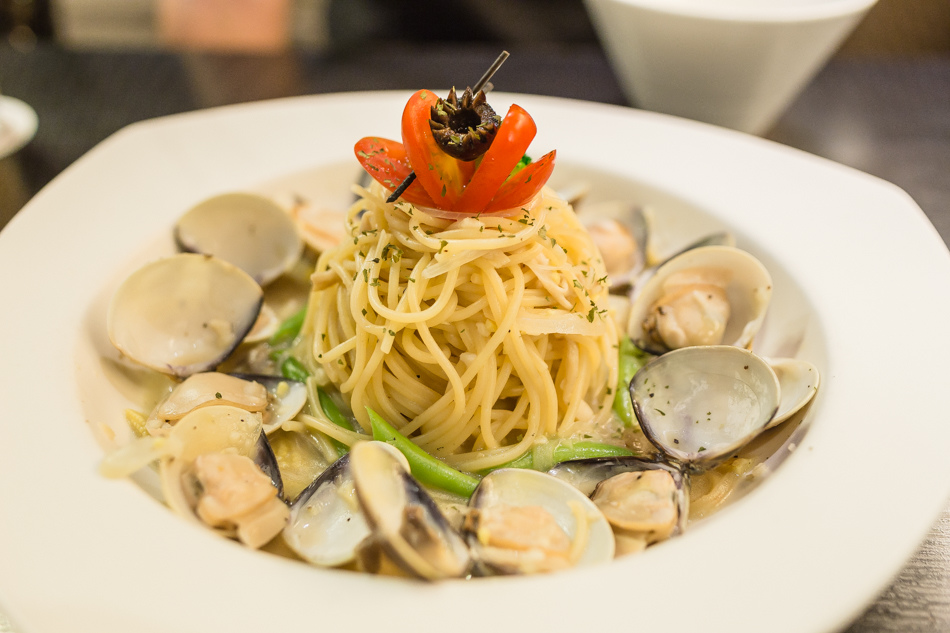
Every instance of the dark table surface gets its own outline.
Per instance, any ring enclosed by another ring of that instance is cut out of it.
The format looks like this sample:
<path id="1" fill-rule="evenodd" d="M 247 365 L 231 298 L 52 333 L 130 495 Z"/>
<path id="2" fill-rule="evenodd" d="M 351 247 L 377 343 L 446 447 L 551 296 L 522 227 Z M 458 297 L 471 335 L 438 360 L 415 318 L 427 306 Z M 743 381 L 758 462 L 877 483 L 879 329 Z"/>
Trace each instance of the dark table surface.
<path id="1" fill-rule="evenodd" d="M 0 228 L 48 182 L 97 143 L 128 124 L 145 119 L 220 105 L 281 97 L 345 91 L 399 89 L 451 85 L 466 77 L 478 78 L 500 49 L 492 44 L 411 46 L 403 44 L 331 54 L 291 53 L 269 57 L 148 52 L 67 51 L 44 44 L 26 52 L 0 47 L 0 90 L 32 105 L 40 120 L 37 137 L 16 154 L 0 160 Z M 900 58 L 835 58 L 812 82 L 765 137 L 839 162 L 893 182 L 907 191 L 923 209 L 946 242 L 950 242 L 950 56 Z M 950 508 L 943 513 L 912 560 L 848 631 L 854 633 L 950 631 Z M 628 105 L 601 49 L 594 45 L 508 47 L 517 63 L 508 63 L 497 79 L 506 91 L 532 93 Z M 11 630 L 0 613 L 0 633 Z"/>

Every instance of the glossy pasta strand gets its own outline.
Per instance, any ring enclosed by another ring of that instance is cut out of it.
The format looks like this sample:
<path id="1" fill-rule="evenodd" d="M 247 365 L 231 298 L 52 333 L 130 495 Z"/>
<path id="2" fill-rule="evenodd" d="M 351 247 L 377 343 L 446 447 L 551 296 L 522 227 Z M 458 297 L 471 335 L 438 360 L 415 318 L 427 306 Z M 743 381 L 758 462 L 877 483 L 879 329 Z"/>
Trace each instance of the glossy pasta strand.
<path id="1" fill-rule="evenodd" d="M 435 218 L 406 203 L 386 204 L 384 189 L 373 184 L 348 213 L 351 239 L 319 257 L 307 327 L 313 332 L 313 356 L 348 401 L 361 425 L 368 429 L 365 407 L 370 406 L 421 446 L 467 471 L 488 468 L 513 460 L 547 437 L 568 435 L 583 425 L 599 421 L 612 397 L 607 388 L 616 383 L 616 329 L 607 312 L 607 288 L 594 280 L 603 276 L 599 255 L 568 206 L 559 199 L 543 194 L 532 207 L 509 218 L 467 218 L 457 221 Z"/>

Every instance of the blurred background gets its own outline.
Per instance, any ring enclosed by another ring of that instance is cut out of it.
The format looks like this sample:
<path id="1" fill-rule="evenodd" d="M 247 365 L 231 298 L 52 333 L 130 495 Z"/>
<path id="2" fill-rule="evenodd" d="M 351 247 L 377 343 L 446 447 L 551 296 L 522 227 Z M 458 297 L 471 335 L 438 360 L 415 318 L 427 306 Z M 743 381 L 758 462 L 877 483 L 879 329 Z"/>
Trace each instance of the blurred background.
<path id="1" fill-rule="evenodd" d="M 51 40 L 72 48 L 155 48 L 279 53 L 294 49 L 336 53 L 372 41 L 474 41 L 507 44 L 522 42 L 572 43 L 597 41 L 581 0 L 458 0 L 454 2 L 365 0 L 0 0 L 0 33 L 15 48 L 31 47 L 39 40 Z M 950 0 L 880 0 L 840 51 L 839 55 L 915 54 L 950 50 Z"/>

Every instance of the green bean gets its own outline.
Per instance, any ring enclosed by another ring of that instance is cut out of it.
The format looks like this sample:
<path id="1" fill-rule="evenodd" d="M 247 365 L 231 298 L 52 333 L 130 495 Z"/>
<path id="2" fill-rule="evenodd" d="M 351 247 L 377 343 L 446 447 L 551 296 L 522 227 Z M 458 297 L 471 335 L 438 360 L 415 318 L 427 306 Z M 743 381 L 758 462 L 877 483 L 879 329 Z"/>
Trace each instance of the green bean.
<path id="1" fill-rule="evenodd" d="M 613 409 L 626 427 L 630 428 L 634 426 L 634 417 L 632 401 L 629 391 L 629 385 L 637 371 L 647 363 L 651 356 L 634 345 L 630 338 L 624 336 L 620 342 L 618 354 L 618 384 L 613 405 Z"/>
<path id="2" fill-rule="evenodd" d="M 330 396 L 323 390 L 316 386 L 317 398 L 320 406 L 326 417 L 334 424 L 350 431 L 354 431 L 352 423 L 344 416 Z M 339 454 L 343 455 L 349 452 L 350 447 L 334 438 L 329 438 Z"/>
<path id="3" fill-rule="evenodd" d="M 268 341 L 269 345 L 275 347 L 294 340 L 301 330 L 306 314 L 306 305 L 300 310 L 283 321 Z"/>
<path id="4" fill-rule="evenodd" d="M 285 378 L 305 383 L 310 374 L 303 363 L 293 356 L 287 356 L 281 363 L 280 367 L 281 373 Z"/>
<path id="5" fill-rule="evenodd" d="M 479 479 L 455 469 L 421 449 L 387 422 L 372 409 L 367 408 L 371 423 L 374 440 L 383 441 L 390 444 L 404 454 L 410 465 L 411 472 L 421 483 L 445 490 L 466 498 L 470 497 L 479 483 Z"/>
<path id="6" fill-rule="evenodd" d="M 516 459 L 497 468 L 522 468 L 546 471 L 555 465 L 565 461 L 590 458 L 632 456 L 632 452 L 626 448 L 610 444 L 588 441 L 573 442 L 568 440 L 557 440 L 559 441 L 536 445 L 533 449 Z"/>
<path id="7" fill-rule="evenodd" d="M 339 409 L 331 397 L 323 390 L 317 387 L 317 392 L 320 405 L 323 411 L 330 421 L 341 427 L 351 431 L 356 431 L 351 422 Z"/>

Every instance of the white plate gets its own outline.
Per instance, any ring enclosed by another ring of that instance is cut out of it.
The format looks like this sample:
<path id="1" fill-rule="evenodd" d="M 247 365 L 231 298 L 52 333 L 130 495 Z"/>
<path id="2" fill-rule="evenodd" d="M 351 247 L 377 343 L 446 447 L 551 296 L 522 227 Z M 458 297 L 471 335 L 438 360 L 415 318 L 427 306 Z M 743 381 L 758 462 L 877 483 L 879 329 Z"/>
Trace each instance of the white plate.
<path id="1" fill-rule="evenodd" d="M 19 149 L 32 139 L 36 132 L 38 124 L 37 116 L 34 110 L 27 104 L 15 98 L 0 95 L 0 158 L 6 157 Z"/>
<path id="2" fill-rule="evenodd" d="M 132 482 L 103 480 L 95 471 L 102 452 L 96 438 L 125 386 L 104 380 L 110 360 L 97 358 L 103 332 L 96 311 L 107 286 L 151 250 L 187 206 L 211 194 L 236 189 L 323 188 L 332 184 L 316 176 L 351 159 L 353 143 L 364 134 L 398 136 L 398 119 L 408 93 L 373 93 L 296 99 L 199 112 L 132 125 L 101 144 L 45 188 L 0 234 L 0 294 L 5 302 L 0 392 L 0 600 L 23 632 L 249 632 L 308 629 L 414 631 L 436 627 L 454 630 L 587 630 L 612 625 L 628 630 L 813 632 L 834 630 L 853 619 L 910 556 L 943 505 L 950 483 L 948 366 L 943 356 L 950 347 L 950 256 L 936 232 L 908 196 L 888 183 L 793 150 L 725 130 L 627 109 L 529 96 L 516 98 L 538 121 L 537 152 L 556 148 L 563 169 L 606 171 L 605 189 L 619 183 L 694 225 L 669 227 L 686 232 L 717 224 L 737 228 L 741 244 L 764 257 L 777 276 L 772 321 L 804 323 L 801 353 L 823 369 L 822 390 L 811 412 L 813 425 L 787 461 L 755 491 L 677 540 L 612 565 L 540 577 L 426 584 L 316 569 L 242 548 L 176 518 Z M 345 177 L 332 195 L 347 199 Z M 496 94 L 496 105 L 514 97 Z"/>

